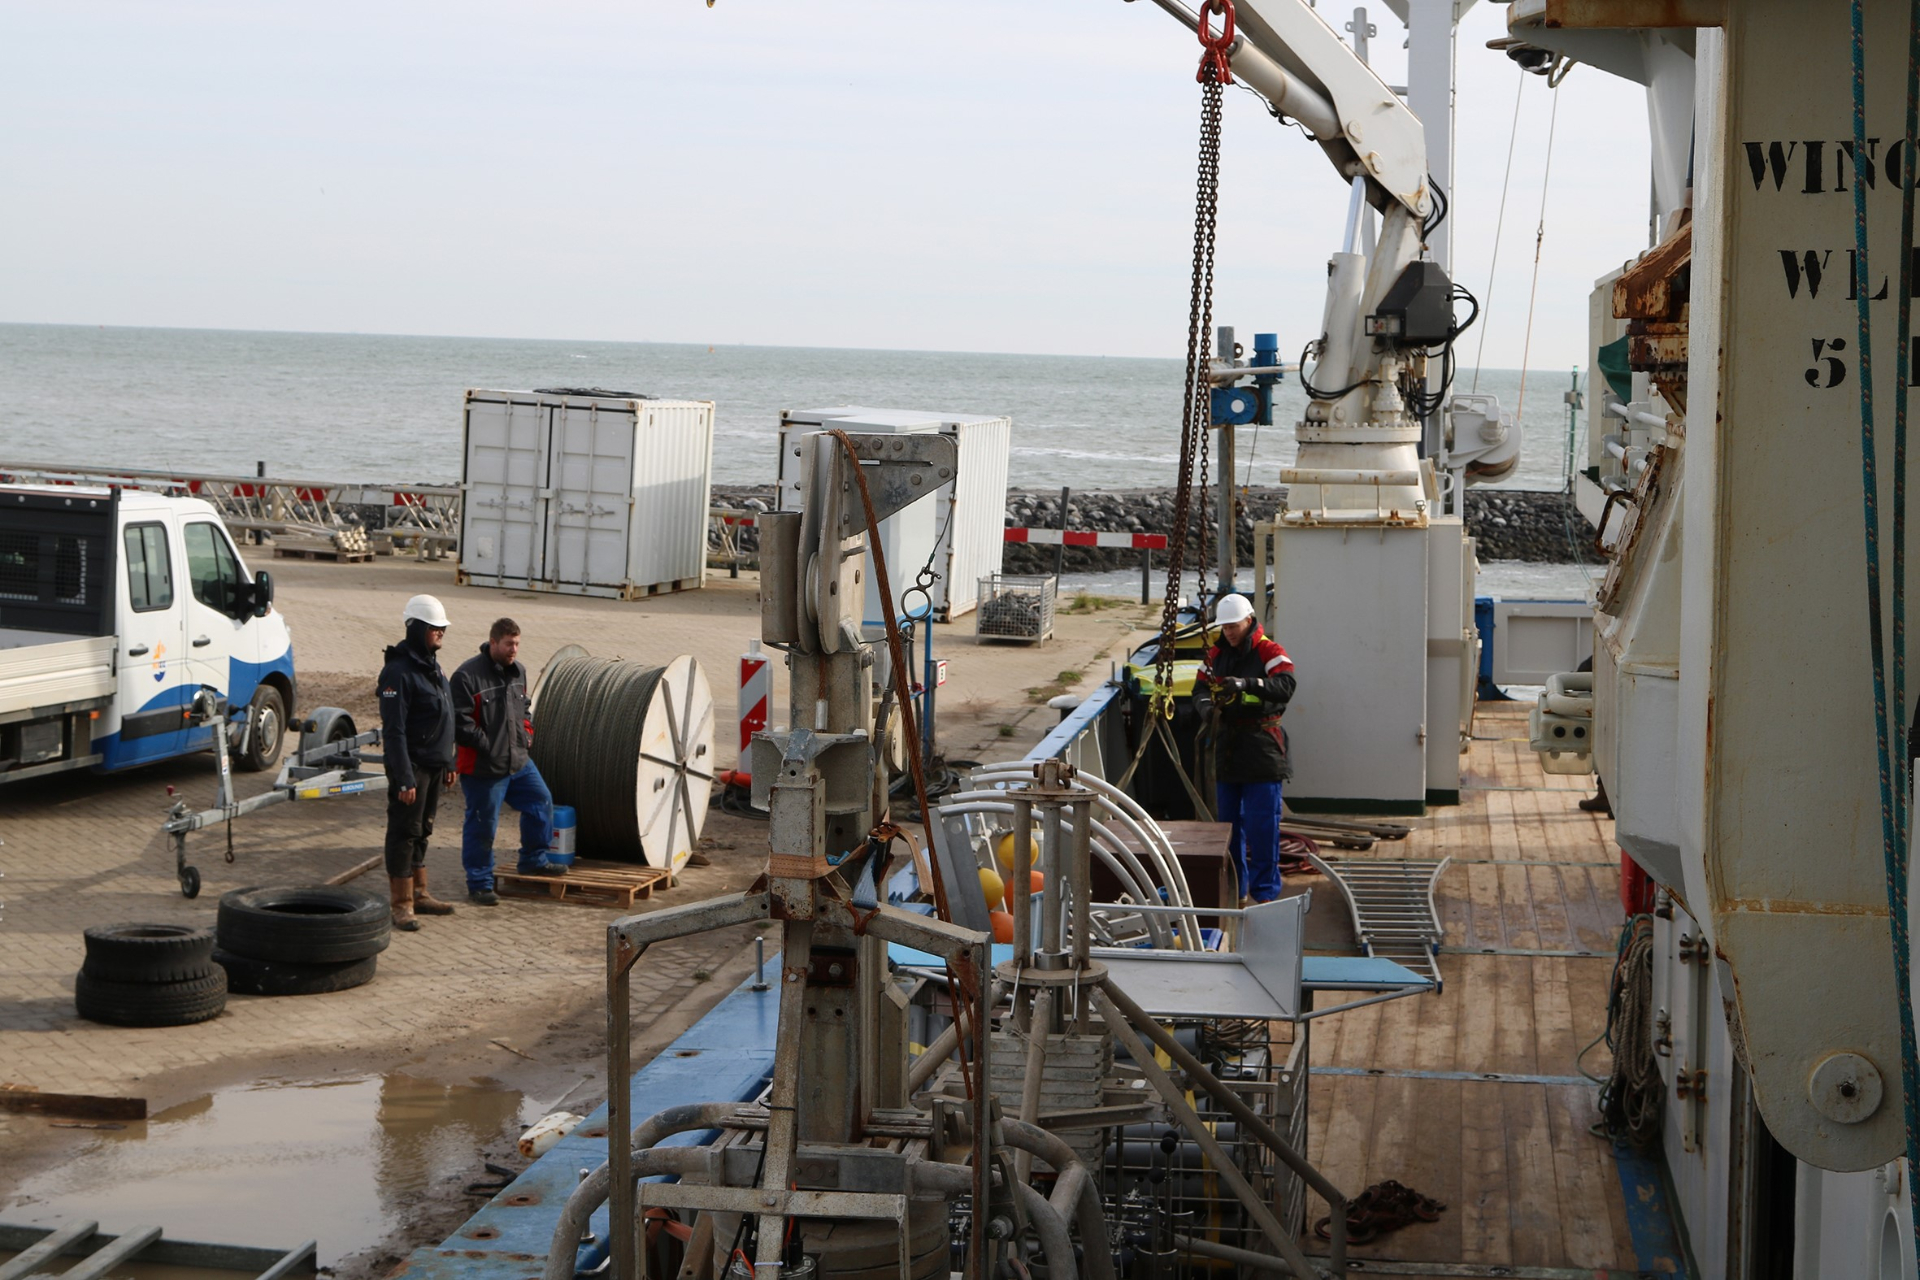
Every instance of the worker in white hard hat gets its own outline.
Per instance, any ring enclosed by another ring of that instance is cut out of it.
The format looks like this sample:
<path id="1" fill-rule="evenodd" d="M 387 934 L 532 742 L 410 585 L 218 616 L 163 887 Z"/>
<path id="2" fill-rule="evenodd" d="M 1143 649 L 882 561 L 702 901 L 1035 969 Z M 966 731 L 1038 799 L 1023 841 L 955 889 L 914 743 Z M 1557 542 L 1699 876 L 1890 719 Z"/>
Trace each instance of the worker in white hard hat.
<path id="1" fill-rule="evenodd" d="M 1213 742 L 1217 818 L 1233 824 L 1230 847 L 1242 900 L 1257 903 L 1280 897 L 1279 834 L 1283 781 L 1291 775 L 1286 735 L 1280 721 L 1296 687 L 1293 664 L 1285 650 L 1264 634 L 1246 597 L 1229 593 L 1217 603 L 1214 620 L 1218 638 L 1209 649 L 1196 679 L 1196 693 L 1204 696 L 1215 716 Z"/>
<path id="2" fill-rule="evenodd" d="M 406 636 L 401 643 L 387 648 L 378 686 L 388 793 L 385 851 L 394 928 L 413 932 L 420 927 L 415 914 L 450 915 L 455 908 L 428 893 L 425 857 L 441 793 L 454 784 L 454 717 L 449 683 L 436 658 L 450 624 L 440 600 L 423 594 L 408 599 L 402 613 Z"/>

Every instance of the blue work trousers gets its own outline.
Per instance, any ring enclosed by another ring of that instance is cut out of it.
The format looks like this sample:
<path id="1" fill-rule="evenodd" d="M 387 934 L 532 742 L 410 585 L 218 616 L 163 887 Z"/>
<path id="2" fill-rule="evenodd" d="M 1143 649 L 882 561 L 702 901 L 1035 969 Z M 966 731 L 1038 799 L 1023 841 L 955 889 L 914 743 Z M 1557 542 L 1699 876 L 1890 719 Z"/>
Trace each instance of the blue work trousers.
<path id="1" fill-rule="evenodd" d="M 490 778 L 463 774 L 460 778 L 465 797 L 462 856 L 468 890 L 475 891 L 493 888 L 493 844 L 503 802 L 520 814 L 520 845 L 518 866 L 523 869 L 537 862 L 551 850 L 554 832 L 553 796 L 531 760 L 515 774 Z"/>
<path id="2" fill-rule="evenodd" d="M 1239 893 L 1254 903 L 1271 901 L 1281 896 L 1281 880 L 1278 867 L 1279 822 L 1282 806 L 1282 782 L 1216 783 L 1217 820 L 1232 822 L 1230 849 L 1239 883 Z"/>

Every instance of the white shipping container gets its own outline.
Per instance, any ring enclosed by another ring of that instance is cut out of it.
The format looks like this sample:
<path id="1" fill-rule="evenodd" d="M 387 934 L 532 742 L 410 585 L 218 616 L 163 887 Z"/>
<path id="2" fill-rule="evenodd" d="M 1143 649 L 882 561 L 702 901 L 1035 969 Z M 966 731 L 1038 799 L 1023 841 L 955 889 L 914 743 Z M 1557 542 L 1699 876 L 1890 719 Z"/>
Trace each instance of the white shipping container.
<path id="1" fill-rule="evenodd" d="M 828 425 L 853 432 L 938 432 L 955 438 L 958 460 L 956 479 L 925 499 L 881 521 L 881 537 L 898 612 L 901 599 L 929 558 L 938 577 L 930 593 L 936 620 L 949 621 L 972 610 L 977 602 L 974 585 L 981 577 L 998 572 L 1002 566 L 1006 491 L 1009 475 L 1012 423 L 1009 417 L 852 406 L 782 412 L 776 509 L 797 509 L 800 504 L 799 460 L 787 442 L 789 433 L 817 431 Z M 870 554 L 865 574 L 868 590 L 863 621 L 871 628 L 883 622 Z"/>
<path id="2" fill-rule="evenodd" d="M 612 393 L 470 390 L 466 396 L 462 517 L 458 581 L 478 585 L 630 599 L 698 587 L 704 583 L 714 412 L 711 401 L 675 401 Z"/>

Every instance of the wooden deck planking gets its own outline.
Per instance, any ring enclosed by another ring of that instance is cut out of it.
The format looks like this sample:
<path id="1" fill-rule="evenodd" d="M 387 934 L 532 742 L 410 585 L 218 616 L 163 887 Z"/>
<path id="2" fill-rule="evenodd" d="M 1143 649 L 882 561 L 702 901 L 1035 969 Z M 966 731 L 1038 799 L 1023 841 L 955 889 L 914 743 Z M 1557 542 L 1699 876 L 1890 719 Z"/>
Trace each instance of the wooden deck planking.
<path id="1" fill-rule="evenodd" d="M 1584 1083 L 1444 1079 L 1409 1072 L 1493 1073 L 1563 1079 L 1578 1075 L 1578 1055 L 1604 1028 L 1614 943 L 1622 921 L 1611 821 L 1576 808 L 1594 786 L 1591 777 L 1545 774 L 1526 745 L 1524 707 L 1482 714 L 1463 775 L 1462 804 L 1432 812 L 1404 842 L 1384 842 L 1355 858 L 1454 858 L 1435 888 L 1445 945 L 1468 950 L 1440 956 L 1444 992 L 1328 1016 L 1312 1025 L 1314 1065 L 1378 1069 L 1386 1075 L 1320 1076 L 1313 1081 L 1310 1154 L 1348 1195 L 1391 1177 L 1449 1205 L 1439 1223 L 1412 1225 L 1352 1251 L 1357 1259 L 1633 1270 L 1635 1263 L 1618 1176 L 1608 1145 L 1588 1130 L 1596 1118 L 1594 1088 Z M 1584 1058 L 1586 1069 L 1604 1075 L 1610 1056 L 1602 1044 Z M 1542 955 L 1479 954 L 1480 949 L 1542 951 Z M 1313 1196 L 1309 1222 L 1327 1211 Z"/>

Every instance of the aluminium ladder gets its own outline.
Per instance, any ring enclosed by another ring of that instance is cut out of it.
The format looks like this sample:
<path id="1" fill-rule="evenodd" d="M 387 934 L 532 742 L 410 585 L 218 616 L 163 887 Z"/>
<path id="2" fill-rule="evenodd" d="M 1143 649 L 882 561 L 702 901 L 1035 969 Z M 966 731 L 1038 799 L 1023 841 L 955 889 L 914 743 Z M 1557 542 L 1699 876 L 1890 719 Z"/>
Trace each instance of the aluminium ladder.
<path id="1" fill-rule="evenodd" d="M 1436 956 L 1443 933 L 1434 903 L 1434 886 L 1450 859 L 1339 858 L 1311 853 L 1308 858 L 1312 865 L 1339 887 L 1349 906 L 1356 935 L 1367 955 L 1391 959 L 1430 980 L 1436 993 L 1443 987 Z"/>

